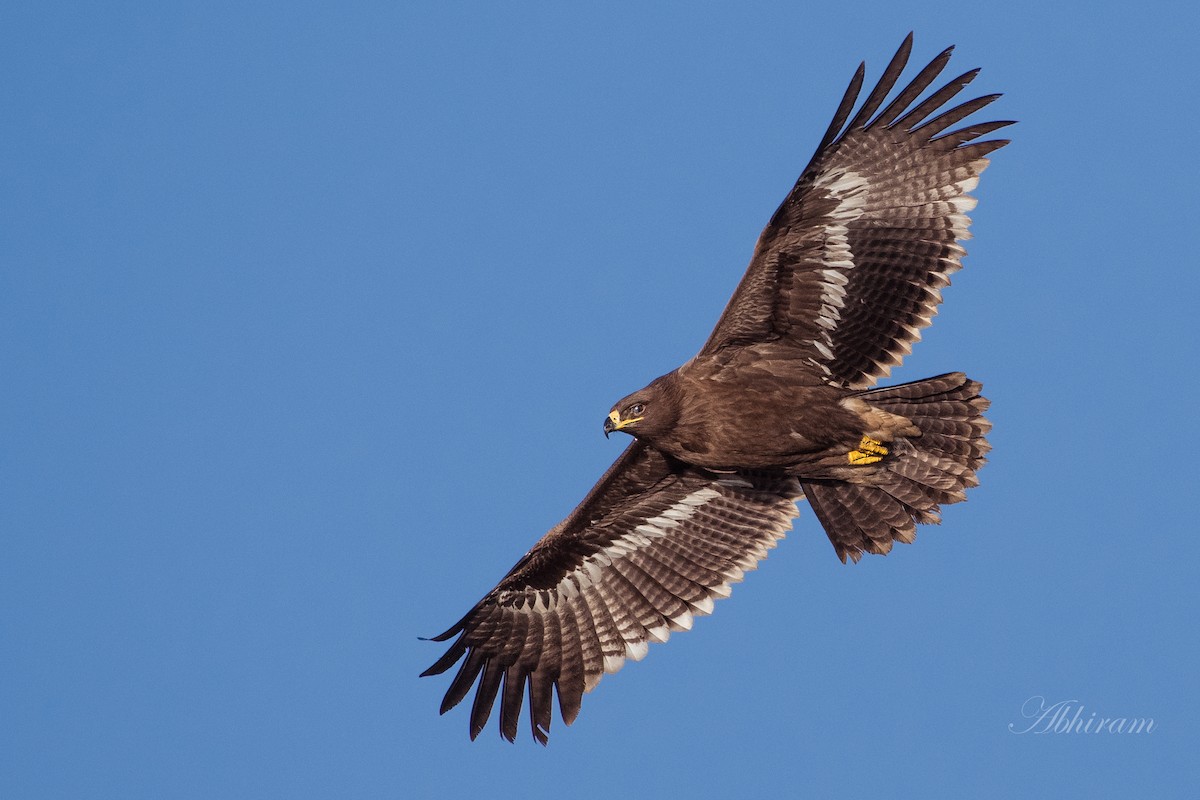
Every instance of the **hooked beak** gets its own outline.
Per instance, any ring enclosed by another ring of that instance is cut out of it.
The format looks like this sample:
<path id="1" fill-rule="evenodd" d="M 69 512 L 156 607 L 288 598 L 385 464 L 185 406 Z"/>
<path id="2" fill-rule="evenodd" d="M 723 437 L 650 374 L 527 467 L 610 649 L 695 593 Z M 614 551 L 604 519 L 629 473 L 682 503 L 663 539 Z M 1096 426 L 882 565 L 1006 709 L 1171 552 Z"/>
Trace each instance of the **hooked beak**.
<path id="1" fill-rule="evenodd" d="M 604 431 L 606 438 L 614 431 L 620 431 L 634 423 L 641 421 L 644 417 L 640 416 L 627 419 L 622 419 L 618 411 L 611 411 L 604 422 Z"/>

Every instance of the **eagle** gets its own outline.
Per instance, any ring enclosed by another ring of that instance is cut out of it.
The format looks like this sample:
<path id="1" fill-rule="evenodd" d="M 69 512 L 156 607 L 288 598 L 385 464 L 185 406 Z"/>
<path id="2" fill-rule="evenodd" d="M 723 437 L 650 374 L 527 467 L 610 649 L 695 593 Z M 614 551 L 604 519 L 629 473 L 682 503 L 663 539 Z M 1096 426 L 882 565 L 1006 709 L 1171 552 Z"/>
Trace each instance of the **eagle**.
<path id="1" fill-rule="evenodd" d="M 944 70 L 954 47 L 942 51 L 884 106 L 906 66 L 913 45 L 911 32 L 856 111 L 866 69 L 860 64 L 810 162 L 761 234 L 746 272 L 705 345 L 691 360 L 614 404 L 603 422 L 604 432 L 630 434 L 634 439 L 578 506 L 529 550 L 491 591 L 434 642 L 454 641 L 422 677 L 443 673 L 461 661 L 439 708 L 444 715 L 477 686 L 469 717 L 470 738 L 481 733 L 499 696 L 499 733 L 513 742 L 526 696 L 533 739 L 547 744 L 555 693 L 564 724 L 576 720 L 584 693 L 674 631 L 687 630 L 767 555 L 790 527 L 800 500 L 806 498 L 843 563 L 914 541 L 916 524 L 938 523 L 940 506 L 964 500 L 989 449 L 981 384 L 957 372 L 886 388 L 873 388 L 908 353 L 936 312 L 951 274 L 961 267 L 974 190 L 991 154 L 1009 141 L 981 138 L 1013 122 L 995 121 L 954 126 L 997 99 L 993 93 L 948 107 L 979 71 L 967 71 L 918 100 Z"/>

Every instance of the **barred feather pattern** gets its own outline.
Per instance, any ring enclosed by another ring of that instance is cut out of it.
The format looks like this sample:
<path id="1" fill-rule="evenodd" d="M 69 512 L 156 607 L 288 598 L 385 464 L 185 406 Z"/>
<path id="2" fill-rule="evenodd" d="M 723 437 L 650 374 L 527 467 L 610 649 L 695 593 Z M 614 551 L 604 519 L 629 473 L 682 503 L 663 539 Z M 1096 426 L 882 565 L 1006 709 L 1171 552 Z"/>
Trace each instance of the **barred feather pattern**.
<path id="1" fill-rule="evenodd" d="M 677 463 L 635 441 L 572 516 L 550 531 L 460 622 L 434 640 L 457 637 L 443 657 L 422 675 L 439 674 L 462 662 L 443 699 L 442 714 L 459 703 L 476 686 L 470 717 L 470 735 L 473 740 L 486 724 L 496 700 L 500 699 L 499 732 L 510 741 L 515 739 L 524 698 L 528 696 L 532 737 L 545 745 L 550 730 L 552 694 L 556 692 L 562 720 L 569 725 L 579 713 L 583 693 L 592 691 L 603 676 L 646 656 L 650 642 L 665 642 L 673 631 L 690 629 L 696 617 L 711 613 L 714 600 L 729 596 L 732 586 L 757 565 L 790 527 L 802 489 L 794 478 L 756 474 L 716 474 Z"/>
<path id="2" fill-rule="evenodd" d="M 942 110 L 976 76 L 976 69 L 955 77 L 919 103 L 915 102 L 947 66 L 953 47 L 942 52 L 881 110 L 882 103 L 896 85 L 911 53 L 911 33 L 852 120 L 865 69 L 861 65 L 814 157 L 763 232 L 745 276 L 700 355 L 708 355 L 726 347 L 770 343 L 783 344 L 821 380 L 844 388 L 867 389 L 899 364 L 936 313 L 951 274 L 959 269 L 965 250 L 957 242 L 969 238 L 969 212 L 977 203 L 970 194 L 988 163 L 987 155 L 1006 144 L 1006 140 L 975 141 L 980 137 L 1012 123 L 1003 121 L 970 124 L 947 132 L 949 128 L 993 102 L 999 95 L 983 96 Z"/>
<path id="3" fill-rule="evenodd" d="M 989 402 L 980 394 L 982 385 L 957 372 L 920 381 L 866 392 L 857 395 L 876 408 L 908 418 L 921 432 L 920 436 L 894 441 L 891 452 L 882 462 L 872 485 L 831 482 L 806 482 L 803 490 L 841 560 L 859 561 L 863 553 L 888 554 L 895 540 L 912 544 L 916 535 L 915 523 L 933 524 L 940 523 L 939 506 L 964 501 L 966 489 L 978 485 L 977 473 L 990 447 L 985 437 L 991 425 L 983 416 Z"/>

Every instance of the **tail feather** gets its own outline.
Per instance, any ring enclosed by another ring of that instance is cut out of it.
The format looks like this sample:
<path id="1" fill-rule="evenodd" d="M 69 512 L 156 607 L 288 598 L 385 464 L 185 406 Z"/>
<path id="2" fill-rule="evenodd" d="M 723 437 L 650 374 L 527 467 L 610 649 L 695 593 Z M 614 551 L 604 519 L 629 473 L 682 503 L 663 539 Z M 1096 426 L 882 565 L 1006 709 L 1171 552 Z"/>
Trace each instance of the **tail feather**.
<path id="1" fill-rule="evenodd" d="M 979 484 L 976 475 L 990 447 L 985 437 L 991 425 L 982 415 L 990 403 L 980 395 L 982 385 L 957 372 L 920 381 L 865 392 L 858 396 L 876 408 L 905 417 L 921 431 L 921 435 L 897 440 L 891 444 L 891 453 L 880 463 L 872 484 L 819 481 L 803 482 L 804 490 L 815 513 L 825 529 L 840 559 L 858 561 L 864 553 L 887 554 L 896 540 L 910 544 L 916 537 L 915 525 L 940 523 L 940 506 L 965 500 L 965 490 Z"/>

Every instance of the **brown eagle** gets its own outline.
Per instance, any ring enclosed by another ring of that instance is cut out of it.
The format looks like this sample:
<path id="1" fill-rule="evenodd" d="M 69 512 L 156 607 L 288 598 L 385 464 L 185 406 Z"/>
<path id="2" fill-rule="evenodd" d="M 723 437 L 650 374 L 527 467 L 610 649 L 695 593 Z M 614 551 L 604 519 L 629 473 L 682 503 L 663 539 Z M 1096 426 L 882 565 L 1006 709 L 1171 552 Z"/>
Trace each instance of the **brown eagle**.
<path id="1" fill-rule="evenodd" d="M 910 33 L 863 104 L 854 112 L 865 74 L 860 64 L 813 158 L 762 233 L 745 275 L 706 344 L 692 360 L 615 404 L 604 422 L 605 434 L 620 430 L 636 438 L 575 510 L 541 539 L 485 597 L 436 641 L 458 637 L 424 676 L 438 674 L 463 661 L 440 706 L 444 714 L 478 684 L 470 714 L 470 737 L 479 735 L 500 695 L 500 733 L 513 741 L 526 692 L 533 737 L 547 743 L 555 691 L 564 723 L 575 721 L 585 692 L 675 630 L 686 630 L 766 555 L 791 525 L 799 498 L 807 498 L 843 562 L 915 540 L 915 523 L 937 523 L 939 506 L 964 500 L 988 449 L 981 385 L 958 372 L 882 389 L 870 388 L 907 354 L 935 313 L 950 273 L 959 270 L 978 178 L 1004 140 L 976 140 L 1012 122 L 985 122 L 946 131 L 999 97 L 993 94 L 945 108 L 979 71 L 969 71 L 916 102 L 947 65 L 953 48 L 941 53 L 886 104 L 911 54 Z"/>

